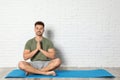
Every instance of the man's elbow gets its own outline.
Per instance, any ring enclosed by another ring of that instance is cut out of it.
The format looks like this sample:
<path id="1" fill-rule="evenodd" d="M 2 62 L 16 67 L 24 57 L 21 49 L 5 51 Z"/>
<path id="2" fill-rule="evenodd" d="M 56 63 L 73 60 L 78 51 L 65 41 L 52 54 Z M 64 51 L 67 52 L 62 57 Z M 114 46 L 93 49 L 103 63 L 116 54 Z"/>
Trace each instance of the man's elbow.
<path id="1" fill-rule="evenodd" d="M 24 60 L 28 60 L 28 59 L 25 55 L 23 56 Z"/>
<path id="2" fill-rule="evenodd" d="M 28 58 L 24 58 L 25 61 L 29 59 Z"/>
<path id="3" fill-rule="evenodd" d="M 51 56 L 51 59 L 55 59 L 56 57 L 55 56 Z"/>

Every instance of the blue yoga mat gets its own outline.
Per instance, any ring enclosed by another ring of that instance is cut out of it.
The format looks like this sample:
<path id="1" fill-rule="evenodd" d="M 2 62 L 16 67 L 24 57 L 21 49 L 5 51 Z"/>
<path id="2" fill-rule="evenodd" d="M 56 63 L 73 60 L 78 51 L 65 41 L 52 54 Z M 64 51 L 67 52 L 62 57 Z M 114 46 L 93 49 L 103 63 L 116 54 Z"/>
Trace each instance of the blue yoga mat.
<path id="1" fill-rule="evenodd" d="M 56 71 L 56 76 L 51 76 L 36 74 L 31 74 L 27 76 L 26 76 L 24 71 L 19 69 L 14 69 L 16 70 L 12 70 L 10 73 L 9 72 L 5 78 L 114 78 L 114 76 L 110 73 L 107 71 L 103 69 L 89 70 L 56 70 L 55 73 Z"/>

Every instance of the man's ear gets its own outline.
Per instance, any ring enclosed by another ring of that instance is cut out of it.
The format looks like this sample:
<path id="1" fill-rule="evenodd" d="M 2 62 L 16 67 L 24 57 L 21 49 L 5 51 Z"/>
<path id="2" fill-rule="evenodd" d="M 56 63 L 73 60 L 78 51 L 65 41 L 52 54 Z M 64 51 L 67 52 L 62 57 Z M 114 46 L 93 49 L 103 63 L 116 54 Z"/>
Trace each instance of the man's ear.
<path id="1" fill-rule="evenodd" d="M 46 29 L 43 29 L 43 33 L 45 30 Z"/>
<path id="2" fill-rule="evenodd" d="M 35 31 L 35 26 L 34 28 L 34 33 Z"/>

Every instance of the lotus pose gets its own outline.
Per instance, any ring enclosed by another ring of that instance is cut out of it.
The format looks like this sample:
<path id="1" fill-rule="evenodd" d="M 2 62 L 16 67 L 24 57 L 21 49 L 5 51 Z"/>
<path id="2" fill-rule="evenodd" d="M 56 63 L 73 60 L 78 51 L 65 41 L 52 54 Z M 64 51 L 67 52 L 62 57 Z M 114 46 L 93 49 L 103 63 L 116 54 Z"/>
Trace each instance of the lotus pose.
<path id="1" fill-rule="evenodd" d="M 23 54 L 23 57 L 25 61 L 21 61 L 19 62 L 18 67 L 23 70 L 28 74 L 32 73 L 35 74 L 51 75 L 55 76 L 56 74 L 54 70 L 60 66 L 61 62 L 62 61 L 58 58 L 56 58 L 55 53 L 56 55 L 55 50 L 55 49 L 52 42 L 48 39 L 44 37 L 43 38 L 44 27 L 44 23 L 41 21 L 37 21 L 39 22 L 36 22 L 34 26 L 34 30 L 36 35 L 35 37 L 31 39 L 26 42 Z M 30 62 L 26 62 L 27 59 L 28 61 L 28 59 L 32 60 Z"/>

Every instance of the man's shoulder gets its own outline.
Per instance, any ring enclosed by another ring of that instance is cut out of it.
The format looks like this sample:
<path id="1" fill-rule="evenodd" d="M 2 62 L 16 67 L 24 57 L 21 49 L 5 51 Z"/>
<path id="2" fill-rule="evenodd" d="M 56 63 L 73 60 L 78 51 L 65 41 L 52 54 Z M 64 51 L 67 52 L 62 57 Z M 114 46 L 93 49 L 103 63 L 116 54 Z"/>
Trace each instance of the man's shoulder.
<path id="1" fill-rule="evenodd" d="M 51 42 L 51 40 L 47 39 L 49 38 L 43 37 L 43 41 L 47 42 Z M 32 38 L 27 41 L 27 42 L 32 43 L 30 42 L 35 42 L 35 37 Z"/>
<path id="2" fill-rule="evenodd" d="M 34 41 L 34 38 L 32 38 L 27 41 L 27 42 L 31 42 Z"/>
<path id="3" fill-rule="evenodd" d="M 45 41 L 50 42 L 52 41 L 48 39 L 49 38 L 43 37 L 44 42 Z"/>

